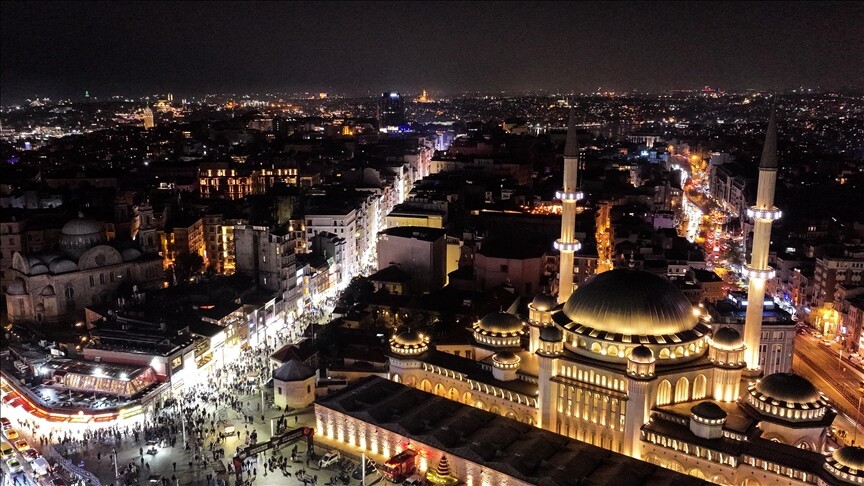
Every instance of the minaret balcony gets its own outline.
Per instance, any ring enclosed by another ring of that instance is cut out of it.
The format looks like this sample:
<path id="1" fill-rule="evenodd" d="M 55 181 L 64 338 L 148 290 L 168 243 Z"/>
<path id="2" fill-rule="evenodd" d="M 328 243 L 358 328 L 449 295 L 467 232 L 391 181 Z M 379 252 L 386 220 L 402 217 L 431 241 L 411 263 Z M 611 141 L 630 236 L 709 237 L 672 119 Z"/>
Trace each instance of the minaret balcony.
<path id="1" fill-rule="evenodd" d="M 747 209 L 746 212 L 747 217 L 756 220 L 763 220 L 774 221 L 780 219 L 782 216 L 782 211 L 776 207 L 769 209 L 759 209 L 754 206 Z"/>
<path id="2" fill-rule="evenodd" d="M 561 190 L 563 191 L 556 191 L 555 198 L 562 201 L 577 201 L 583 199 L 584 195 L 581 191 L 569 192 Z"/>
<path id="3" fill-rule="evenodd" d="M 747 265 L 742 269 L 742 274 L 746 277 L 752 279 L 757 279 L 768 280 L 774 278 L 777 272 L 772 268 L 762 269 L 757 269 Z"/>
<path id="4" fill-rule="evenodd" d="M 554 242 L 554 248 L 560 251 L 569 252 L 575 252 L 581 250 L 581 243 L 578 241 L 569 242 L 565 242 L 559 239 Z"/>

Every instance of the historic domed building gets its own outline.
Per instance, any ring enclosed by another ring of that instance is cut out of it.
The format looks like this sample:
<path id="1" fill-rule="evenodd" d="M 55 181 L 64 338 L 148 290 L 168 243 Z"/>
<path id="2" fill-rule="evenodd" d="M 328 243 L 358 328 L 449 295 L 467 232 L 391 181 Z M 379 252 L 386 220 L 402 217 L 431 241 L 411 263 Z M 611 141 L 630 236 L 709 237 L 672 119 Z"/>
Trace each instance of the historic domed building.
<path id="1" fill-rule="evenodd" d="M 163 278 L 161 259 L 152 255 L 144 255 L 135 247 L 120 248 L 107 241 L 104 224 L 80 215 L 63 226 L 56 251 L 52 251 L 31 255 L 16 252 L 13 256 L 12 267 L 15 277 L 7 287 L 5 298 L 8 318 L 11 322 L 25 322 L 54 323 L 78 318 L 83 315 L 85 306 L 107 303 L 113 296 L 121 283 L 125 281 L 144 286 L 159 285 Z"/>
<path id="2" fill-rule="evenodd" d="M 615 269 L 594 276 L 561 300 L 542 292 L 527 305 L 527 322 L 510 312 L 494 312 L 476 321 L 466 332 L 466 344 L 436 347 L 435 343 L 409 332 L 393 337 L 390 348 L 390 376 L 392 380 L 566 436 L 720 484 L 743 485 L 861 483 L 862 450 L 845 448 L 827 455 L 825 434 L 835 415 L 822 395 L 804 378 L 787 372 L 759 377 L 759 351 L 748 350 L 747 337 L 754 333 L 706 323 L 684 294 L 667 279 L 638 269 Z M 564 236 L 570 250 L 572 238 Z"/>
<path id="3" fill-rule="evenodd" d="M 438 351 L 428 338 L 411 331 L 395 335 L 390 342 L 390 379 L 576 439 L 722 484 L 814 484 L 822 477 L 800 457 L 824 463 L 825 431 L 835 416 L 820 393 L 806 379 L 794 374 L 772 374 L 742 388 L 744 343 L 739 331 L 726 327 L 713 329 L 703 322 L 680 290 L 664 278 L 640 270 L 620 269 L 598 274 L 576 290 L 564 304 L 555 307 L 543 293 L 528 304 L 528 322 L 508 312 L 494 312 L 475 322 L 467 331 L 469 344 L 460 349 L 448 344 L 448 352 Z"/>

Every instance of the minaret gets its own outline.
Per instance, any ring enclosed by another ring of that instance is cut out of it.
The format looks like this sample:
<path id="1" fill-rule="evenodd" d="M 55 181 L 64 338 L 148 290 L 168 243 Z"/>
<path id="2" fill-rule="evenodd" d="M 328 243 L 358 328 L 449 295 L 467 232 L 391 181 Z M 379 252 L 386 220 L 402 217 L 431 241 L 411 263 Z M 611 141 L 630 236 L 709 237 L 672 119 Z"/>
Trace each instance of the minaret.
<path id="1" fill-rule="evenodd" d="M 757 192 L 756 205 L 747 210 L 747 216 L 754 220 L 754 236 L 750 264 L 745 266 L 743 273 L 749 280 L 746 317 L 744 329 L 744 342 L 746 346 L 744 353 L 748 374 L 757 375 L 760 371 L 760 342 L 766 281 L 774 277 L 775 272 L 768 264 L 769 247 L 772 222 L 780 218 L 782 213 L 774 204 L 775 189 L 778 166 L 776 153 L 777 135 L 775 109 L 772 105 L 771 113 L 760 163 Z"/>
<path id="2" fill-rule="evenodd" d="M 574 257 L 574 252 L 581 248 L 580 242 L 574 238 L 576 207 L 576 202 L 582 198 L 582 193 L 577 191 L 577 176 L 579 157 L 579 150 L 574 118 L 574 111 L 571 106 L 569 115 L 568 128 L 564 152 L 563 190 L 556 192 L 556 198 L 562 200 L 561 238 L 557 240 L 554 245 L 560 252 L 559 284 L 558 289 L 558 302 L 562 303 L 567 301 L 573 291 Z"/>

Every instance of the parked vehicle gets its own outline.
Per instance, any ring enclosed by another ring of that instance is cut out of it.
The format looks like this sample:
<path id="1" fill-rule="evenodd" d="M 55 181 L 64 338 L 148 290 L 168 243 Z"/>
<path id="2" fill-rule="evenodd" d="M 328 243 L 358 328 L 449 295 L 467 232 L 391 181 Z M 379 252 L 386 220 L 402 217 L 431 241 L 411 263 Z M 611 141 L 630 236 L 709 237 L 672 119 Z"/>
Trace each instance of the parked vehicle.
<path id="1" fill-rule="evenodd" d="M 372 460 L 367 458 L 366 461 L 365 473 L 367 476 L 377 472 L 377 464 Z M 362 479 L 363 472 L 363 468 L 359 464 L 354 470 L 352 474 L 352 478 L 357 480 Z"/>
<path id="2" fill-rule="evenodd" d="M 18 452 L 23 452 L 29 449 L 30 449 L 30 445 L 26 442 L 28 441 L 21 439 L 23 440 L 16 441 L 14 445 Z"/>
<path id="3" fill-rule="evenodd" d="M 389 481 L 399 483 L 416 471 L 416 458 L 417 452 L 411 449 L 407 449 L 392 457 L 383 464 L 380 469 L 384 477 Z"/>
<path id="4" fill-rule="evenodd" d="M 13 457 L 6 462 L 8 468 L 10 473 L 14 474 L 22 471 L 24 469 L 18 459 Z"/>
<path id="5" fill-rule="evenodd" d="M 31 448 L 23 452 L 22 454 L 24 457 L 28 462 L 32 462 L 39 458 L 41 456 L 38 451 L 35 450 Z"/>
<path id="6" fill-rule="evenodd" d="M 420 477 L 416 475 L 413 475 L 403 481 L 402 486 L 421 486 L 422 482 Z"/>
<path id="7" fill-rule="evenodd" d="M 341 453 L 335 450 L 331 450 L 322 456 L 318 463 L 319 467 L 323 469 L 332 465 L 338 462 L 341 458 Z"/>

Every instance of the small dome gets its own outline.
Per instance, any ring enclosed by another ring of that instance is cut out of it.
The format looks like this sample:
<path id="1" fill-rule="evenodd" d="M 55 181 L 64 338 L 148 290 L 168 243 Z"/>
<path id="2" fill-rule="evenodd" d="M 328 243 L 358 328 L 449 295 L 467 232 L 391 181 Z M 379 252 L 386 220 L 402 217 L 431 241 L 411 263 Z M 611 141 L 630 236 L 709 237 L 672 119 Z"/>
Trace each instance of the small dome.
<path id="1" fill-rule="evenodd" d="M 476 327 L 482 332 L 493 334 L 518 334 L 522 332 L 524 327 L 523 323 L 519 318 L 512 314 L 503 312 L 494 312 L 487 315 L 480 320 Z"/>
<path id="2" fill-rule="evenodd" d="M 26 286 L 24 280 L 19 277 L 14 279 L 7 287 L 6 291 L 8 295 L 27 295 Z"/>
<path id="3" fill-rule="evenodd" d="M 563 333 L 559 327 L 553 325 L 549 326 L 543 327 L 540 331 L 539 337 L 541 341 L 550 342 L 561 342 L 563 339 Z"/>
<path id="4" fill-rule="evenodd" d="M 96 220 L 79 216 L 78 218 L 71 220 L 64 225 L 61 231 L 61 235 L 74 236 L 82 236 L 102 233 L 104 229 L 104 225 Z"/>
<path id="5" fill-rule="evenodd" d="M 412 331 L 405 331 L 398 334 L 393 338 L 393 342 L 401 346 L 412 347 L 420 346 L 425 344 L 423 337 L 419 333 Z"/>
<path id="6" fill-rule="evenodd" d="M 40 262 L 40 263 L 31 266 L 30 269 L 29 275 L 40 275 L 49 273 L 49 268 L 45 265 Z"/>
<path id="7" fill-rule="evenodd" d="M 604 331 L 613 334 L 636 335 L 673 335 L 694 329 L 698 323 L 691 304 L 683 292 L 667 279 L 642 270 L 617 269 L 598 274 L 579 287 L 568 299 L 563 308 L 564 314 L 573 322 L 600 331 Z"/>
<path id="8" fill-rule="evenodd" d="M 48 285 L 45 287 L 40 291 L 40 295 L 45 297 L 56 296 L 56 293 L 54 288 L 52 285 Z"/>
<path id="9" fill-rule="evenodd" d="M 121 253 L 122 258 L 124 262 L 132 261 L 140 257 L 142 253 L 138 250 L 134 248 L 125 248 Z"/>
<path id="10" fill-rule="evenodd" d="M 547 312 L 553 310 L 557 305 L 557 301 L 555 297 L 545 292 L 536 295 L 532 301 L 531 305 L 535 310 L 543 312 Z"/>
<path id="11" fill-rule="evenodd" d="M 649 364 L 655 361 L 654 354 L 652 350 L 644 345 L 641 345 L 634 348 L 631 352 L 629 359 L 637 363 L 645 364 Z"/>
<path id="12" fill-rule="evenodd" d="M 514 368 L 519 365 L 522 359 L 514 353 L 507 351 L 500 351 L 492 355 L 492 364 L 500 368 Z"/>
<path id="13" fill-rule="evenodd" d="M 71 272 L 78 270 L 77 264 L 67 259 L 56 259 L 50 263 L 49 268 L 52 274 L 59 274 Z"/>
<path id="14" fill-rule="evenodd" d="M 515 364 L 520 362 L 521 358 L 513 352 L 504 350 L 506 351 L 501 351 L 493 355 L 493 362 L 503 364 Z"/>
<path id="15" fill-rule="evenodd" d="M 854 469 L 860 472 L 864 470 L 864 448 L 853 446 L 846 446 L 838 449 L 833 452 L 832 456 L 838 465 L 843 466 L 850 469 Z"/>
<path id="16" fill-rule="evenodd" d="M 700 418 L 708 420 L 722 420 L 726 418 L 727 414 L 721 407 L 714 403 L 709 401 L 704 401 L 699 403 L 691 408 L 691 413 Z"/>
<path id="17" fill-rule="evenodd" d="M 414 355 L 423 353 L 428 350 L 428 337 L 414 331 L 409 330 L 400 333 L 390 338 L 389 342 L 391 351 L 397 354 L 404 355 Z"/>
<path id="18" fill-rule="evenodd" d="M 39 259 L 45 264 L 51 266 L 49 264 L 63 256 L 58 253 L 53 251 L 39 255 Z"/>
<path id="19" fill-rule="evenodd" d="M 721 327 L 716 329 L 711 337 L 711 342 L 715 347 L 728 350 L 736 350 L 741 348 L 744 344 L 743 338 L 738 331 L 730 327 Z"/>
<path id="20" fill-rule="evenodd" d="M 817 389 L 806 379 L 797 374 L 789 373 L 776 373 L 767 376 L 755 385 L 755 390 L 770 399 L 782 402 L 793 403 L 813 403 L 821 400 L 821 396 Z"/>

